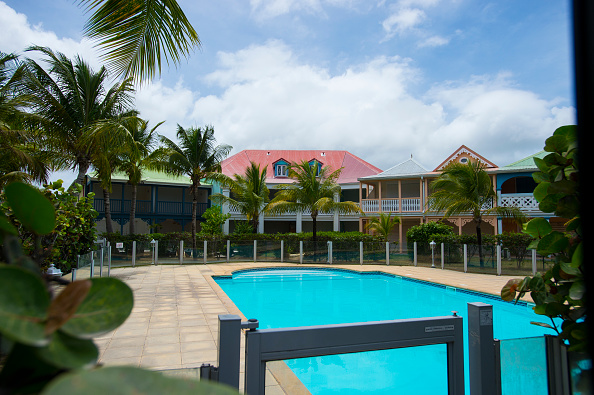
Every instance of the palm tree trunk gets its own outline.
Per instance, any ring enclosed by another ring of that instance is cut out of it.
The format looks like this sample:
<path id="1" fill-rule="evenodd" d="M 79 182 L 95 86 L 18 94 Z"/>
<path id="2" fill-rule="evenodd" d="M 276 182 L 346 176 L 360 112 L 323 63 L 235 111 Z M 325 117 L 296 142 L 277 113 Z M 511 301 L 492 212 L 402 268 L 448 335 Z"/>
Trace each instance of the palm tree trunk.
<path id="1" fill-rule="evenodd" d="M 317 240 L 317 215 L 312 213 L 311 215 L 312 219 L 312 239 L 315 243 Z"/>
<path id="2" fill-rule="evenodd" d="M 130 210 L 129 230 L 129 234 L 135 234 L 135 214 L 136 210 L 137 190 L 137 186 L 135 183 L 132 187 L 131 207 Z"/>
<path id="3" fill-rule="evenodd" d="M 109 233 L 113 233 L 112 220 L 111 215 L 110 194 L 108 190 L 104 188 L 103 190 L 104 200 L 104 208 L 106 223 L 106 232 Z"/>
<path id="4" fill-rule="evenodd" d="M 90 166 L 89 161 L 87 160 L 80 160 L 77 164 L 78 170 L 78 174 L 76 179 L 72 182 L 71 186 L 75 183 L 76 183 L 80 184 L 83 188 L 82 194 L 83 193 L 84 195 L 85 191 L 85 176 Z"/>
<path id="5" fill-rule="evenodd" d="M 484 260 L 482 248 L 482 240 L 481 221 L 479 220 L 477 221 L 476 232 L 477 236 L 478 252 L 479 256 L 480 266 L 482 269 L 484 266 Z"/>

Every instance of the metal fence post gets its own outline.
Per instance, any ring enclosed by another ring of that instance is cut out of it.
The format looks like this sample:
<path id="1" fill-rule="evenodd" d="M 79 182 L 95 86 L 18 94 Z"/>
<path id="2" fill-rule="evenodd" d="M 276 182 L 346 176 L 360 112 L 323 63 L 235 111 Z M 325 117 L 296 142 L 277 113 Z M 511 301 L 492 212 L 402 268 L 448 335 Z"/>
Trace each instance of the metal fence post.
<path id="1" fill-rule="evenodd" d="M 332 245 L 332 241 L 328 241 L 328 263 L 331 264 L 333 263 L 333 258 Z"/>
<path id="2" fill-rule="evenodd" d="M 102 277 L 103 270 L 104 256 L 104 248 L 102 245 L 100 248 L 100 277 Z"/>
<path id="3" fill-rule="evenodd" d="M 280 259 L 281 263 L 285 262 L 284 261 L 284 240 L 282 240 L 280 241 L 281 245 L 280 250 L 281 248 Z"/>
<path id="4" fill-rule="evenodd" d="M 299 263 L 302 264 L 303 262 L 303 242 L 301 239 L 300 244 L 300 252 Z"/>
<path id="5" fill-rule="evenodd" d="M 389 242 L 386 242 L 386 265 L 389 266 L 390 264 L 390 249 Z"/>
<path id="6" fill-rule="evenodd" d="M 218 315 L 219 325 L 218 350 L 218 381 L 237 389 L 239 388 L 240 352 L 241 328 L 241 318 L 237 315 L 226 314 L 228 315 Z"/>
<path id="7" fill-rule="evenodd" d="M 443 243 L 441 243 L 441 269 L 444 269 L 445 265 L 445 244 Z"/>
<path id="8" fill-rule="evenodd" d="M 502 272 L 502 262 L 501 249 L 501 245 L 498 244 L 496 247 L 497 265 L 497 275 L 500 276 Z"/>
<path id="9" fill-rule="evenodd" d="M 184 241 L 182 240 L 180 240 L 179 249 L 179 257 L 180 265 L 183 265 L 184 251 Z"/>
<path id="10" fill-rule="evenodd" d="M 94 276 L 94 252 L 92 251 L 90 251 L 91 258 L 90 273 L 90 277 L 93 278 Z"/>
<path id="11" fill-rule="evenodd" d="M 228 238 L 227 243 L 227 249 L 226 262 L 229 263 L 230 261 L 230 241 Z"/>
<path id="12" fill-rule="evenodd" d="M 468 259 L 467 250 L 467 246 L 465 243 L 463 246 L 464 264 L 464 272 L 466 273 L 468 269 Z"/>
<path id="13" fill-rule="evenodd" d="M 257 240 L 254 240 L 253 247 L 253 260 L 255 264 L 257 261 Z"/>
<path id="14" fill-rule="evenodd" d="M 532 274 L 533 276 L 536 275 L 537 269 L 536 252 L 535 248 L 531 250 L 532 264 Z"/>
<path id="15" fill-rule="evenodd" d="M 155 265 L 159 264 L 158 263 L 159 246 L 159 241 L 157 240 L 155 240 Z"/>
<path id="16" fill-rule="evenodd" d="M 203 245 L 203 263 L 206 264 L 207 262 L 207 254 L 208 250 L 207 249 L 207 240 L 204 240 Z"/>
<path id="17" fill-rule="evenodd" d="M 493 309 L 491 305 L 480 302 L 468 303 L 468 342 L 470 394 L 495 395 L 499 395 L 501 391 L 498 391 L 497 384 L 501 381 L 497 379 L 497 374 L 500 374 L 500 366 L 496 366 L 496 347 L 493 335 Z"/>
<path id="18" fill-rule="evenodd" d="M 359 253 L 360 265 L 363 265 L 364 260 L 364 256 L 363 243 L 364 242 L 360 241 L 359 246 Z"/>
<path id="19" fill-rule="evenodd" d="M 111 258 L 111 246 L 109 242 L 108 245 L 108 269 L 107 276 L 110 277 L 111 266 L 112 262 Z"/>
<path id="20" fill-rule="evenodd" d="M 417 242 L 415 241 L 413 245 L 413 261 L 415 268 L 417 265 Z"/>
<path id="21" fill-rule="evenodd" d="M 132 241 L 132 266 L 135 267 L 136 255 L 136 241 Z M 154 243 L 153 245 L 153 255 L 154 253 Z M 153 264 L 154 262 L 154 257 L 153 259 Z"/>

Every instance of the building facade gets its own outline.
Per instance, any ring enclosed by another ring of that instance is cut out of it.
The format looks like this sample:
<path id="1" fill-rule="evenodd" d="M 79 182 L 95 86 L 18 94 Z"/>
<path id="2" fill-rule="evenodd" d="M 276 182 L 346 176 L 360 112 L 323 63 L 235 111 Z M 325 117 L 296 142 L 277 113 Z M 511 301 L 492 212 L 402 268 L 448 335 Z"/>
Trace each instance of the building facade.
<path id="1" fill-rule="evenodd" d="M 187 177 L 173 177 L 160 172 L 145 171 L 142 181 L 137 187 L 137 194 L 135 222 L 136 233 L 175 232 L 190 231 L 192 218 L 192 196 L 190 192 L 191 180 Z M 132 199 L 132 186 L 128 184 L 126 175 L 115 173 L 112 177 L 112 190 L 110 194 L 110 202 L 113 231 L 123 234 L 129 234 L 130 211 Z M 93 207 L 100 214 L 96 217 L 98 234 L 106 231 L 106 223 L 103 190 L 96 178 L 87 176 L 85 193 L 95 192 Z M 200 187 L 197 221 L 203 221 L 201 216 L 211 205 L 210 196 L 213 192 L 213 185 L 205 184 Z"/>
<path id="2" fill-rule="evenodd" d="M 402 248 L 406 248 L 406 232 L 413 226 L 432 221 L 442 220 L 452 226 L 461 234 L 475 234 L 475 225 L 470 215 L 453 216 L 444 221 L 442 213 L 428 211 L 427 206 L 427 198 L 431 192 L 430 185 L 447 165 L 453 162 L 464 163 L 471 161 L 478 161 L 483 164 L 491 178 L 497 194 L 496 206 L 514 206 L 519 208 L 529 217 L 545 217 L 556 227 L 563 227 L 564 220 L 556 217 L 550 213 L 543 213 L 538 208 L 538 203 L 532 194 L 536 185 L 532 178 L 532 173 L 538 170 L 534 162 L 534 157 L 544 157 L 544 151 L 503 167 L 499 167 L 466 146 L 462 146 L 433 170 L 427 170 L 411 158 L 379 174 L 359 178 L 360 186 L 360 207 L 364 214 L 359 218 L 359 230 L 363 231 L 369 220 L 380 213 L 390 213 L 401 218 L 401 223 L 393 229 L 390 240 L 397 241 Z M 520 230 L 515 222 L 493 216 L 483 217 L 482 234 L 497 234 L 507 231 L 515 232 Z"/>
<path id="3" fill-rule="evenodd" d="M 270 191 L 271 200 L 276 192 L 278 185 L 294 182 L 288 176 L 288 168 L 291 163 L 298 163 L 305 161 L 312 163 L 317 160 L 319 166 L 329 167 L 330 172 L 341 169 L 341 174 L 337 181 L 341 188 L 341 196 L 335 196 L 336 201 L 350 201 L 359 202 L 359 182 L 357 178 L 378 174 L 381 170 L 347 151 L 329 150 L 244 150 L 222 161 L 222 172 L 231 177 L 236 174 L 243 175 L 252 162 L 257 163 L 267 171 L 266 183 Z M 312 231 L 312 217 L 306 213 L 298 212 L 276 216 L 262 215 L 259 224 L 259 233 L 265 233 L 308 232 Z M 317 231 L 359 231 L 359 215 L 340 215 L 336 213 L 320 213 L 317 218 Z M 234 210 L 224 207 L 223 212 L 232 214 L 225 226 L 225 233 L 233 232 L 236 221 L 245 221 L 245 216 Z M 222 194 L 229 194 L 228 190 L 223 189 Z"/>

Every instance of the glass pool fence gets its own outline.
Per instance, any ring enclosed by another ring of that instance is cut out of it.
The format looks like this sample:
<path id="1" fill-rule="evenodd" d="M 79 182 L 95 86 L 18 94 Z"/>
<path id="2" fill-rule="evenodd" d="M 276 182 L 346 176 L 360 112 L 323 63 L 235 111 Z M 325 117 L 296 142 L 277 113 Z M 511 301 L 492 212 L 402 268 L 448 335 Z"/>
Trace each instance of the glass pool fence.
<path id="1" fill-rule="evenodd" d="M 467 272 L 500 275 L 533 275 L 537 272 L 545 272 L 552 264 L 552 259 L 538 255 L 534 250 L 528 250 L 513 252 L 500 246 L 485 245 L 423 244 L 417 243 L 404 247 L 396 243 L 345 241 L 315 241 L 253 240 L 235 241 L 220 239 L 216 240 L 197 241 L 194 248 L 189 241 L 168 240 L 152 241 L 131 241 L 112 243 L 110 250 L 111 268 L 130 267 L 157 264 L 206 264 L 236 262 L 286 262 L 304 264 L 329 265 L 335 264 L 348 265 L 389 265 L 430 267 Z M 75 269 L 86 270 L 84 275 L 90 276 L 91 262 L 98 262 L 100 251 L 96 250 L 80 256 Z M 109 253 L 105 249 L 104 256 Z"/>

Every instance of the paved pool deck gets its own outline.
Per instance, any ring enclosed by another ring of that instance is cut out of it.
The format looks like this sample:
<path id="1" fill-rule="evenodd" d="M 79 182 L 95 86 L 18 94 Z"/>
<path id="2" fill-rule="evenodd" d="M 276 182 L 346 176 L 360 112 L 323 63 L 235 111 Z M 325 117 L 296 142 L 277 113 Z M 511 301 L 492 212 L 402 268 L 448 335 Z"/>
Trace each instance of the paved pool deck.
<path id="1" fill-rule="evenodd" d="M 168 370 L 171 374 L 180 373 L 179 369 L 198 368 L 204 363 L 217 364 L 218 314 L 239 314 L 243 319 L 256 317 L 245 317 L 215 282 L 211 276 L 232 274 L 235 270 L 271 267 L 304 267 L 313 268 L 319 266 L 268 262 L 189 265 L 167 265 L 145 266 L 111 269 L 111 275 L 124 281 L 133 289 L 135 301 L 132 313 L 125 323 L 115 330 L 96 339 L 100 352 L 99 363 L 106 365 L 130 365 L 157 370 Z M 508 280 L 515 277 L 467 273 L 423 267 L 374 265 L 326 265 L 318 267 L 342 268 L 357 271 L 379 271 L 497 295 Z M 269 364 L 267 375 L 267 394 L 305 394 L 309 393 L 288 369 L 284 363 Z M 243 360 L 240 369 L 240 391 L 243 387 Z M 198 376 L 197 369 L 183 371 Z"/>

